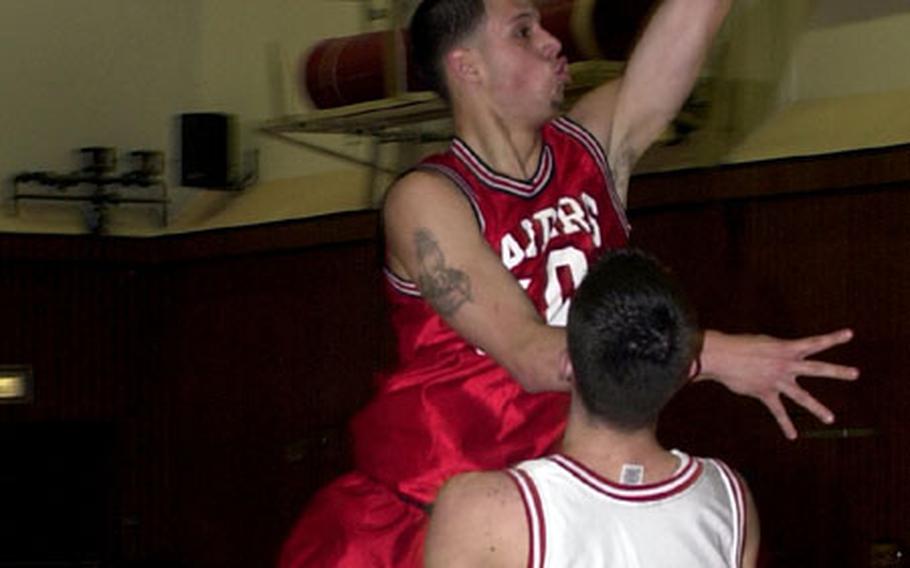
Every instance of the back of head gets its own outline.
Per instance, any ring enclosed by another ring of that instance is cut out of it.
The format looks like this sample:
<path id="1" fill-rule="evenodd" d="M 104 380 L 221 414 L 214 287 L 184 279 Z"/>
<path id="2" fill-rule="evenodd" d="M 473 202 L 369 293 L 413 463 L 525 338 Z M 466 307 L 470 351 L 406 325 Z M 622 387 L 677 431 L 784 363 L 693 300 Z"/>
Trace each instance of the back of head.
<path id="1" fill-rule="evenodd" d="M 446 54 L 462 40 L 473 32 L 482 20 L 485 13 L 484 0 L 422 0 L 414 12 L 410 23 L 411 57 L 423 82 L 445 99 L 449 101 L 449 92 L 446 82 L 443 61 Z"/>
<path id="2" fill-rule="evenodd" d="M 634 430 L 652 425 L 665 404 L 685 381 L 690 367 L 701 346 L 701 337 L 695 315 L 676 280 L 655 260 L 639 251 L 625 249 L 607 253 L 590 271 L 573 299 L 567 327 L 569 351 L 574 370 L 576 390 L 583 404 L 590 414 L 602 421 L 622 430 Z"/>

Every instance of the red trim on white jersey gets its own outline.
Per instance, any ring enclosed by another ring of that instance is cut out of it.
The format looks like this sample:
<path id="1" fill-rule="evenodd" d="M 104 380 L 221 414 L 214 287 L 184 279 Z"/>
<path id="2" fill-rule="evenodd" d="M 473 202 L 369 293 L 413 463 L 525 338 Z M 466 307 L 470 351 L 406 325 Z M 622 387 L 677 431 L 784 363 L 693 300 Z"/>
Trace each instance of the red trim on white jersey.
<path id="1" fill-rule="evenodd" d="M 534 482 L 526 472 L 518 469 L 511 469 L 506 471 L 515 483 L 523 501 L 529 534 L 528 557 L 527 568 L 543 568 L 546 550 L 546 528 L 542 505 L 538 490 Z"/>
<path id="2" fill-rule="evenodd" d="M 683 461 L 676 473 L 668 479 L 654 484 L 632 485 L 618 484 L 604 478 L 584 465 L 568 456 L 561 454 L 556 454 L 547 458 L 560 466 L 580 481 L 594 490 L 615 499 L 636 502 L 657 501 L 682 492 L 692 485 L 702 473 L 702 466 L 700 462 L 685 454 L 677 454 Z"/>
<path id="3" fill-rule="evenodd" d="M 727 464 L 720 460 L 713 458 L 712 462 L 716 465 L 727 488 L 732 501 L 731 505 L 736 516 L 734 543 L 730 565 L 743 566 L 745 540 L 748 528 L 746 524 L 747 514 L 746 509 L 745 494 L 742 483 L 739 477 Z"/>

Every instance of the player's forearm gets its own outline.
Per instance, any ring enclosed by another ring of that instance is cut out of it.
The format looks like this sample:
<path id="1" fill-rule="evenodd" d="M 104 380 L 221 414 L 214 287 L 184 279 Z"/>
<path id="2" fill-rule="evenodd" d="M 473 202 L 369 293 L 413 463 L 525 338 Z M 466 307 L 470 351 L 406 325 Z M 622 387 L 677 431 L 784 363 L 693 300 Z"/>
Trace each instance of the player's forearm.
<path id="1" fill-rule="evenodd" d="M 476 257 L 472 266 L 461 267 L 445 265 L 441 262 L 435 264 L 439 272 L 444 269 L 445 277 L 420 274 L 418 284 L 424 296 L 438 314 L 463 338 L 492 357 L 509 371 L 511 375 L 527 392 L 556 391 L 568 391 L 565 369 L 566 338 L 564 329 L 548 326 L 521 288 L 494 257 L 489 256 L 486 263 Z"/>
<path id="2" fill-rule="evenodd" d="M 514 343 L 510 351 L 500 361 L 527 392 L 569 391 L 569 379 L 566 365 L 567 357 L 566 337 L 564 328 L 560 328 L 539 324 L 521 340 Z"/>
<path id="3" fill-rule="evenodd" d="M 656 72 L 654 79 L 664 81 L 662 86 L 667 94 L 660 105 L 656 106 L 656 112 L 663 111 L 667 121 L 672 120 L 690 94 L 718 32 L 730 9 L 732 2 L 728 0 L 665 0 L 651 21 L 655 29 L 645 32 L 660 36 L 648 38 L 651 43 L 642 47 L 643 56 L 649 58 L 645 63 L 651 66 L 650 72 Z"/>
<path id="4" fill-rule="evenodd" d="M 444 317 L 451 327 L 470 343 L 497 361 L 527 392 L 567 391 L 569 387 L 565 368 L 567 348 L 565 328 L 549 326 L 530 305 L 511 305 L 503 298 L 505 305 L 492 306 L 488 304 L 477 305 L 474 300 L 461 306 L 457 313 Z"/>
<path id="5" fill-rule="evenodd" d="M 608 151 L 611 156 L 625 156 L 630 171 L 637 160 L 673 119 L 691 92 L 716 34 L 731 6 L 731 0 L 664 0 L 650 20 L 632 54 L 622 80 L 621 90 L 609 140 Z"/>
<path id="6" fill-rule="evenodd" d="M 723 368 L 722 354 L 717 351 L 723 348 L 718 345 L 718 341 L 723 342 L 722 334 L 713 330 L 705 330 L 702 348 L 699 354 L 699 371 L 698 375 L 694 377 L 694 381 L 706 380 L 716 375 L 719 364 Z"/>
<path id="7" fill-rule="evenodd" d="M 728 341 L 734 337 L 715 330 L 705 330 L 703 344 L 701 352 L 699 356 L 699 374 L 693 380 L 715 379 L 729 374 L 731 361 L 728 356 L 730 349 Z"/>

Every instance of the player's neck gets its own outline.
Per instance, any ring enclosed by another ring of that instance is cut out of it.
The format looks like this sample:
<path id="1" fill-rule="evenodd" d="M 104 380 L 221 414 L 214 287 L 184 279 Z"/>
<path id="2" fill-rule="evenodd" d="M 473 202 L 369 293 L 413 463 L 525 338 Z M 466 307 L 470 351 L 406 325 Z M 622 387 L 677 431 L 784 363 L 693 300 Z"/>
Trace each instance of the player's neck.
<path id="1" fill-rule="evenodd" d="M 573 409 L 568 422 L 561 450 L 565 454 L 582 463 L 604 478 L 616 483 L 625 483 L 622 476 L 624 466 L 640 466 L 643 470 L 642 483 L 656 483 L 667 479 L 673 475 L 679 466 L 679 460 L 659 444 L 653 427 L 631 432 L 617 430 L 592 419 L 582 412 L 578 412 Z"/>
<path id="2" fill-rule="evenodd" d="M 542 146 L 541 125 L 507 118 L 491 109 L 474 109 L 456 114 L 455 132 L 488 165 L 497 172 L 518 179 L 530 179 L 536 170 L 540 159 Z"/>

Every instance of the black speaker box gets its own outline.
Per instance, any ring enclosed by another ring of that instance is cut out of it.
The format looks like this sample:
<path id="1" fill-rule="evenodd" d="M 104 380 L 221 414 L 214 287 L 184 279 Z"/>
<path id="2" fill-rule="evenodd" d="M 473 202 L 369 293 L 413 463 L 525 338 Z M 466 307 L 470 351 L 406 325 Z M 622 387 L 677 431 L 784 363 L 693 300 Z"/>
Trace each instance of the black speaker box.
<path id="1" fill-rule="evenodd" d="M 217 189 L 225 189 L 231 187 L 233 183 L 234 154 L 233 147 L 233 119 L 231 115 L 220 113 L 190 113 L 180 115 L 181 165 L 181 186 Z"/>

